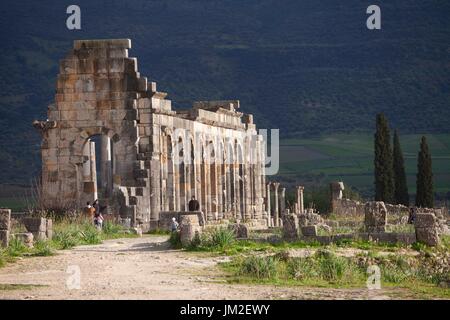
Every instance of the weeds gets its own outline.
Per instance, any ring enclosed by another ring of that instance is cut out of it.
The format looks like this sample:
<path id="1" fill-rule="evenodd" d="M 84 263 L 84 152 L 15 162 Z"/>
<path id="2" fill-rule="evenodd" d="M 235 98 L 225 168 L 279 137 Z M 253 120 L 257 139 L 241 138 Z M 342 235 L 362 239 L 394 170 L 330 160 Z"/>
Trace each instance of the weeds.
<path id="1" fill-rule="evenodd" d="M 53 226 L 53 239 L 49 241 L 38 240 L 34 242 L 34 247 L 30 248 L 27 246 L 18 238 L 11 237 L 8 248 L 0 249 L 0 267 L 4 266 L 7 262 L 13 262 L 17 257 L 30 256 L 50 256 L 54 254 L 56 249 L 69 249 L 75 246 L 88 244 L 92 245 L 101 243 L 103 239 L 107 239 L 128 236 L 122 226 L 116 224 L 108 221 L 104 225 L 104 229 L 101 231 L 97 230 L 95 226 L 92 225 L 91 221 L 75 215 L 70 217 L 64 218 L 58 217 Z"/>

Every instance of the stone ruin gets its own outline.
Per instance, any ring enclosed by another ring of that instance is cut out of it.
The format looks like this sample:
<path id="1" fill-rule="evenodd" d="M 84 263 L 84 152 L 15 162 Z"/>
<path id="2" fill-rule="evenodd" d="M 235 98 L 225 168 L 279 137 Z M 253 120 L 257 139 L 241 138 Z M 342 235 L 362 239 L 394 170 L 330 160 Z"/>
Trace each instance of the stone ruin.
<path id="1" fill-rule="evenodd" d="M 356 230 L 352 233 L 319 236 L 317 231 L 321 228 L 331 233 L 332 229 L 329 224 L 334 221 L 329 220 L 325 220 L 319 215 L 315 213 L 306 211 L 302 213 L 292 214 L 287 213 L 282 216 L 283 238 L 288 241 L 304 240 L 309 241 L 317 241 L 323 244 L 328 244 L 336 241 L 345 240 L 357 240 L 376 241 L 388 243 L 398 243 L 411 244 L 415 242 L 421 242 L 431 246 L 439 245 L 441 234 L 448 234 L 448 228 L 444 210 L 438 209 L 430 209 L 414 208 L 414 225 L 415 233 L 386 232 L 389 212 L 388 206 L 384 202 L 374 201 L 364 203 L 364 231 Z M 397 215 L 398 211 L 390 211 Z M 339 188 L 343 187 L 340 183 Z"/>
<path id="2" fill-rule="evenodd" d="M 38 241 L 41 240 L 45 241 L 46 240 L 51 240 L 53 236 L 53 225 L 52 220 L 40 217 L 26 217 L 21 220 L 22 224 L 24 225 L 28 232 L 33 235 L 33 239 Z"/>
<path id="3" fill-rule="evenodd" d="M 385 232 L 387 223 L 387 210 L 384 202 L 369 202 L 365 204 L 365 214 L 364 219 L 365 231 L 368 233 Z"/>
<path id="4" fill-rule="evenodd" d="M 55 102 L 48 107 L 48 119 L 44 121 L 34 121 L 33 125 L 42 134 L 42 206 L 48 208 L 83 207 L 87 202 L 99 198 L 101 204 L 107 204 L 109 212 L 119 215 L 121 219 L 129 218 L 133 226 L 140 225 L 144 231 L 159 228 L 160 212 L 185 212 L 192 195 L 198 200 L 206 221 L 219 220 L 226 215 L 248 221 L 259 221 L 264 225 L 268 219 L 264 204 L 266 189 L 264 172 L 265 158 L 263 137 L 257 133 L 252 115 L 239 112 L 240 103 L 236 100 L 195 102 L 192 109 L 173 110 L 166 93 L 158 90 L 155 82 L 151 82 L 138 71 L 137 59 L 127 56 L 132 42 L 128 39 L 109 40 L 77 40 L 65 58 L 60 61 L 56 87 Z"/>
<path id="5" fill-rule="evenodd" d="M 11 209 L 0 209 L 0 247 L 7 247 L 9 243 L 12 238 L 18 239 L 28 247 L 33 247 L 34 241 L 40 241 L 51 240 L 53 236 L 53 225 L 51 219 L 42 218 L 38 218 L 28 217 L 20 219 L 20 223 L 24 225 L 28 232 L 18 233 L 12 234 L 11 229 L 12 222 L 11 215 Z"/>
<path id="6" fill-rule="evenodd" d="M 11 210 L 9 209 L 0 209 L 0 247 L 7 247 L 9 244 L 10 235 L 11 221 Z"/>

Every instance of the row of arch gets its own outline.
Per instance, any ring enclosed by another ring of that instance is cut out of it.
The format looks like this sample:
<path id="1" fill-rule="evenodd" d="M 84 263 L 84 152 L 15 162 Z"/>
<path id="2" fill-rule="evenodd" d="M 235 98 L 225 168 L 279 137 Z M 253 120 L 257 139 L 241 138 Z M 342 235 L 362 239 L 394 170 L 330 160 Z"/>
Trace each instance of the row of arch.
<path id="1" fill-rule="evenodd" d="M 262 201 L 260 192 L 265 182 L 261 179 L 261 156 L 256 148 L 244 147 L 236 140 L 226 142 L 214 143 L 212 139 L 202 139 L 199 144 L 195 145 L 191 137 L 184 140 L 179 136 L 175 142 L 172 134 L 166 132 L 161 135 L 161 180 L 160 211 L 187 211 L 189 201 L 193 195 L 200 202 L 200 210 L 204 212 L 207 219 L 220 219 L 225 216 L 244 219 L 255 218 L 261 210 L 257 207 Z M 247 152 L 246 157 L 243 152 Z"/>

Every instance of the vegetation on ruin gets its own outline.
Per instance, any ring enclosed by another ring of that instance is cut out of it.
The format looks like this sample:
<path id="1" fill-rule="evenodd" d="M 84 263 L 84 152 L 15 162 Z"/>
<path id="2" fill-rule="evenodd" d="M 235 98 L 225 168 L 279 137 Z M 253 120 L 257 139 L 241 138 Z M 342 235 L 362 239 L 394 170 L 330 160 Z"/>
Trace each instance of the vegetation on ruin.
<path id="1" fill-rule="evenodd" d="M 450 297 L 450 291 L 447 286 L 450 279 L 450 267 L 449 262 L 450 256 L 447 250 L 442 249 L 436 250 L 432 253 L 422 252 L 415 256 L 399 255 L 395 254 L 383 255 L 371 251 L 357 254 L 351 257 L 341 256 L 328 249 L 318 249 L 311 255 L 303 257 L 292 257 L 288 250 L 269 255 L 240 255 L 235 257 L 229 262 L 221 263 L 222 268 L 228 272 L 227 280 L 232 283 L 244 283 L 290 285 L 322 287 L 365 287 L 369 275 L 367 270 L 369 266 L 376 265 L 380 268 L 382 286 L 394 286 L 402 288 L 407 288 L 414 292 L 429 296 Z"/>
<path id="2" fill-rule="evenodd" d="M 33 248 L 29 248 L 20 240 L 13 237 L 12 236 L 8 247 L 0 250 L 0 267 L 4 266 L 7 262 L 12 262 L 21 257 L 44 256 L 50 256 L 55 254 L 57 250 L 63 250 L 72 248 L 79 245 L 89 245 L 100 244 L 104 240 L 136 236 L 131 233 L 120 225 L 110 221 L 105 221 L 103 227 L 102 231 L 97 230 L 90 220 L 82 218 L 72 218 L 66 217 L 64 218 L 58 218 L 53 224 L 53 240 L 42 240 L 34 241 Z M 24 227 L 19 225 L 14 228 L 12 233 L 24 232 Z"/>

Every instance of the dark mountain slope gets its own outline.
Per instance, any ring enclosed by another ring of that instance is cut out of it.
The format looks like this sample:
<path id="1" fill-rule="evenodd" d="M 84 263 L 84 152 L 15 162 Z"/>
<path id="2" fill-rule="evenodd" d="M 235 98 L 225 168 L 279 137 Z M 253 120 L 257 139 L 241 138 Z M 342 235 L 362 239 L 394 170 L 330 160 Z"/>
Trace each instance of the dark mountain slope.
<path id="1" fill-rule="evenodd" d="M 30 125 L 33 118 L 45 118 L 46 107 L 53 99 L 58 60 L 71 48 L 73 39 L 96 38 L 131 38 L 133 47 L 129 54 L 138 58 L 140 72 L 159 84 L 159 88 L 168 92 L 176 107 L 187 107 L 194 100 L 239 98 L 244 112 L 253 113 L 259 127 L 280 128 L 283 136 L 305 136 L 322 133 L 373 130 L 374 116 L 379 111 L 386 112 L 391 124 L 403 132 L 448 132 L 450 125 L 450 46 L 450 2 L 443 0 L 403 0 L 377 1 L 382 10 L 382 31 L 369 31 L 366 27 L 366 8 L 373 2 L 357 0 L 286 1 L 272 0 L 212 0 L 194 1 L 179 0 L 163 1 L 131 0 L 126 1 L 77 1 L 82 11 L 82 30 L 70 31 L 65 27 L 66 9 L 71 1 L 2 1 L 0 26 L 2 41 L 2 54 L 0 58 L 0 135 L 0 161 L 2 168 L 0 182 L 23 181 L 39 168 L 38 149 L 39 138 Z"/>

